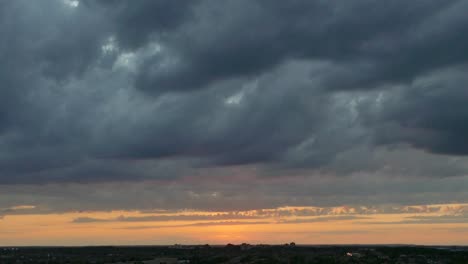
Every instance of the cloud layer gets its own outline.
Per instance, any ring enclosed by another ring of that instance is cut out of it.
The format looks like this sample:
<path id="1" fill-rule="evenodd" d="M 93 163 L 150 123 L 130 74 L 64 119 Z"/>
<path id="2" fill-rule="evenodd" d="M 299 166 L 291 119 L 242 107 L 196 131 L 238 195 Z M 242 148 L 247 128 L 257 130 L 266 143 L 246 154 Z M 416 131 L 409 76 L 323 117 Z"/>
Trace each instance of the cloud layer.
<path id="1" fill-rule="evenodd" d="M 358 203 L 360 194 L 378 193 L 375 202 L 462 202 L 468 198 L 454 186 L 466 186 L 468 144 L 466 140 L 468 112 L 464 104 L 468 99 L 466 71 L 468 37 L 463 33 L 468 24 L 465 12 L 468 1 L 395 1 L 385 3 L 363 0 L 348 2 L 312 1 L 220 1 L 210 0 L 184 1 L 89 1 L 46 0 L 40 3 L 19 0 L 0 3 L 0 60 L 0 189 L 18 185 L 19 190 L 34 190 L 34 196 L 10 192 L 0 205 L 6 208 L 14 205 L 43 203 L 54 210 L 87 210 L 78 203 L 96 209 L 146 209 L 168 207 L 220 208 L 210 195 L 217 192 L 221 200 L 244 195 L 257 200 L 256 206 L 266 208 L 286 205 L 341 204 L 350 196 Z M 162 190 L 160 195 L 152 194 L 152 205 L 144 206 L 111 186 L 125 181 L 145 195 L 145 188 Z M 180 198 L 167 204 L 162 201 L 171 194 L 163 184 L 174 184 Z M 291 179 L 295 188 L 275 184 L 276 179 Z M 249 203 L 240 199 L 233 202 L 233 208 L 245 208 Z M 250 185 L 258 180 L 269 181 L 253 191 Z M 312 186 L 317 180 L 316 195 L 299 186 Z M 202 184 L 188 184 L 182 181 L 198 177 Z M 64 193 L 55 184 L 63 184 L 72 192 Z M 202 201 L 189 202 L 191 192 Z M 99 205 L 86 202 L 96 195 Z M 408 187 L 394 185 L 400 178 Z M 87 195 L 78 194 L 83 188 L 91 190 Z M 63 198 L 62 203 L 44 194 Z M 353 184 L 351 177 L 359 177 L 358 184 Z M 251 181 L 243 182 L 239 175 L 244 175 Z M 71 196 L 80 196 L 74 206 Z M 325 187 L 320 181 L 339 187 Z M 97 190 L 112 193 L 109 198 Z M 395 193 L 405 194 L 397 201 Z M 358 187 L 366 183 L 374 188 Z"/>

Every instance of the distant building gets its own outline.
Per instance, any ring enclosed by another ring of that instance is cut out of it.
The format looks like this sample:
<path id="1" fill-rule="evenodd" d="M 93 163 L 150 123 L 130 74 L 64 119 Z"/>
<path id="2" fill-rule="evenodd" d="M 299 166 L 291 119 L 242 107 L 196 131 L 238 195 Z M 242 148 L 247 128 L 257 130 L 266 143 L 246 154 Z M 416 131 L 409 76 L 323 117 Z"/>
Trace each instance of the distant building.
<path id="1" fill-rule="evenodd" d="M 351 257 L 355 257 L 359 258 L 363 256 L 362 255 L 361 253 L 353 252 L 348 252 L 347 251 L 346 256 Z"/>

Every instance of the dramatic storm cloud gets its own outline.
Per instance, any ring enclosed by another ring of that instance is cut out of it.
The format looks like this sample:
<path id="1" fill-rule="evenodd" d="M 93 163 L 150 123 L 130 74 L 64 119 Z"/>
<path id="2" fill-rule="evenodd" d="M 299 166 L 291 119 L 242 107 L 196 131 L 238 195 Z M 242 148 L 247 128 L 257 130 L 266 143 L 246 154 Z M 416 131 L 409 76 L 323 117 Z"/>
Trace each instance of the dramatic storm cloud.
<path id="1" fill-rule="evenodd" d="M 239 210 L 273 208 L 289 205 L 308 206 L 317 205 L 408 203 L 425 204 L 467 201 L 468 143 L 467 77 L 468 57 L 467 15 L 468 1 L 332 1 L 196 0 L 192 1 L 154 0 L 134 1 L 48 0 L 40 1 L 0 1 L 0 191 L 0 215 L 13 214 L 15 206 L 30 205 L 26 210 L 42 213 L 96 210 L 142 210 L 161 209 Z M 88 222 L 91 218 L 80 218 L 77 222 Z"/>

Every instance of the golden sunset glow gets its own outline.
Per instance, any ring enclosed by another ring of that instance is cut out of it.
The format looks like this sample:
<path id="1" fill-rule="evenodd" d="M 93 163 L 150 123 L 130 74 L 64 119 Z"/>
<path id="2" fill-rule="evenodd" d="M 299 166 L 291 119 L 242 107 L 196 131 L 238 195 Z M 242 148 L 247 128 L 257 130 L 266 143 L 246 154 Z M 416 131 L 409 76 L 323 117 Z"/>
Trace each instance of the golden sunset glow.
<path id="1" fill-rule="evenodd" d="M 0 223 L 1 230 L 0 245 L 82 245 L 133 244 L 172 244 L 176 243 L 197 244 L 207 243 L 214 244 L 239 243 L 245 242 L 254 243 L 282 243 L 290 240 L 305 244 L 352 244 L 358 241 L 362 244 L 389 244 L 396 243 L 419 244 L 467 244 L 468 224 L 464 218 L 458 218 L 459 214 L 468 209 L 468 204 L 446 204 L 440 205 L 394 207 L 392 212 L 374 209 L 365 213 L 349 206 L 330 208 L 308 207 L 287 207 L 262 210 L 227 212 L 185 211 L 158 213 L 145 213 L 134 211 L 89 212 L 54 214 L 27 214 L 7 215 Z M 32 207 L 18 206 L 19 210 Z M 317 214 L 312 212 L 326 212 Z"/>

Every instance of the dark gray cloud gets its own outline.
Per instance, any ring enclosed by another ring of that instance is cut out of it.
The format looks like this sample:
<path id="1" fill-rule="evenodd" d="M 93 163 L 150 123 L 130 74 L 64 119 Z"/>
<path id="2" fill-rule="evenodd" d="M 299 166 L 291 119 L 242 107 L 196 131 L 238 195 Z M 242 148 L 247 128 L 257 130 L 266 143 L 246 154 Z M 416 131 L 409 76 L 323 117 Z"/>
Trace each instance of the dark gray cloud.
<path id="1" fill-rule="evenodd" d="M 466 212 L 466 206 L 452 209 L 446 206 L 428 208 L 423 205 L 446 203 L 465 203 L 468 199 L 468 177 L 430 178 L 371 174 L 346 177 L 338 177 L 330 175 L 314 175 L 274 178 L 240 178 L 239 174 L 249 174 L 245 169 L 238 172 L 221 176 L 217 173 L 207 178 L 195 176 L 191 179 L 184 179 L 177 182 L 155 181 L 72 184 L 14 185 L 0 186 L 1 197 L 0 208 L 10 208 L 20 205 L 34 205 L 36 209 L 25 211 L 16 211 L 11 214 L 28 213 L 59 213 L 75 211 L 141 210 L 150 212 L 154 209 L 164 209 L 160 214 L 167 214 L 190 209 L 217 212 L 235 212 L 241 210 L 260 210 L 257 215 L 269 217 L 316 216 L 341 213 L 348 214 L 401 213 L 431 213 L 449 211 L 460 213 Z M 324 207 L 347 206 L 338 210 L 326 208 L 319 211 L 306 210 L 302 211 L 278 210 L 267 212 L 260 209 L 290 206 L 312 206 Z M 406 208 L 405 205 L 421 205 Z"/>
<path id="2" fill-rule="evenodd" d="M 468 154 L 468 144 L 464 138 L 468 130 L 465 120 L 468 118 L 468 112 L 464 106 L 468 96 L 466 89 L 467 82 L 466 73 L 466 66 L 460 66 L 455 68 L 446 69 L 421 78 L 409 85 L 386 94 L 380 104 L 380 110 L 374 112 L 370 122 L 377 127 L 375 135 L 378 144 L 408 143 L 418 148 L 422 148 L 431 152 L 456 155 L 460 156 Z"/>
<path id="3" fill-rule="evenodd" d="M 81 217 L 73 219 L 73 223 L 81 223 L 104 222 L 154 222 L 177 221 L 191 221 L 214 220 L 222 220 L 245 219 L 258 219 L 262 217 L 241 214 L 231 213 L 219 213 L 221 214 L 209 215 L 197 215 L 199 214 L 185 215 L 181 214 L 175 215 L 156 215 L 134 216 L 120 216 L 115 218 L 109 219 L 104 219 L 88 217 Z"/>
<path id="4" fill-rule="evenodd" d="M 112 32 L 118 40 L 120 46 L 126 49 L 134 49 L 146 45 L 149 41 L 163 37 L 163 36 L 179 29 L 180 26 L 190 22 L 193 18 L 193 11 L 195 5 L 200 2 L 197 0 L 193 1 L 185 0 L 180 1 L 158 0 L 155 1 L 149 0 L 138 1 L 137 3 L 131 3 L 127 1 L 110 1 L 106 0 L 90 1 L 84 0 L 83 5 L 92 10 L 96 9 L 110 21 Z"/>
<path id="5" fill-rule="evenodd" d="M 466 198 L 448 179 L 440 193 L 417 177 L 437 179 L 458 176 L 462 182 L 468 171 L 468 145 L 466 141 L 468 113 L 464 106 L 466 99 L 467 38 L 463 31 L 468 25 L 468 19 L 464 13 L 468 1 L 396 1 L 385 3 L 363 0 L 351 2 L 309 1 L 167 1 L 80 1 L 50 0 L 38 4 L 20 0 L 0 3 L 0 60 L 0 181 L 1 185 L 22 184 L 90 183 L 95 184 L 124 181 L 161 180 L 164 184 L 175 183 L 187 176 L 217 175 L 221 177 L 245 166 L 252 166 L 256 177 L 296 178 L 325 177 L 332 183 L 360 174 L 375 180 L 374 187 L 382 192 L 377 200 L 418 201 L 425 185 L 431 192 L 428 201 L 462 200 Z M 346 180 L 347 185 L 313 189 L 323 197 L 311 197 L 310 191 L 296 187 L 266 185 L 258 197 L 250 186 L 237 186 L 235 182 L 222 186 L 213 181 L 196 191 L 204 197 L 187 206 L 202 208 L 220 208 L 220 202 L 211 201 L 208 194 L 218 186 L 224 191 L 226 201 L 242 192 L 259 199 L 252 207 L 318 202 L 332 204 L 349 195 L 359 202 L 359 190 L 371 196 L 372 191 Z M 102 201 L 96 208 L 116 208 L 111 203 L 119 203 L 121 208 L 138 208 L 139 202 L 122 194 L 118 201 L 90 193 Z M 388 177 L 408 177 L 412 186 L 407 189 L 396 184 L 384 189 Z M 183 208 L 189 195 L 185 187 L 178 190 L 185 193 L 168 207 Z M 55 190 L 57 197 L 72 196 L 92 207 L 85 196 L 77 192 L 65 194 Z M 147 209 L 162 207 L 167 200 L 160 197 L 154 203 L 140 207 Z M 25 194 L 22 198 L 11 196 L 12 201 L 23 203 L 35 200 Z M 74 202 L 74 206 L 55 205 L 55 211 L 82 207 Z M 245 199 L 240 199 L 233 207 L 246 207 Z M 52 203 L 49 196 L 42 202 Z M 330 196 L 339 192 L 342 198 Z M 280 198 L 272 198 L 275 191 Z"/>
<path id="6" fill-rule="evenodd" d="M 170 51 L 167 58 L 156 57 L 147 61 L 141 70 L 136 83 L 137 87 L 152 91 L 167 91 L 200 89 L 210 83 L 228 78 L 243 77 L 253 77 L 289 60 L 298 59 L 323 60 L 338 64 L 330 72 L 322 75 L 324 89 L 374 88 L 381 84 L 408 81 L 421 73 L 450 64 L 465 62 L 467 58 L 464 49 L 467 39 L 460 34 L 467 22 L 461 10 L 466 3 L 453 1 L 442 2 L 434 1 L 414 1 L 408 4 L 402 1 L 382 4 L 370 1 L 359 1 L 351 3 L 336 3 L 320 1 L 294 1 L 285 3 L 281 1 L 206 1 L 197 8 L 196 17 L 193 23 L 174 33 L 166 40 L 161 41 L 161 45 L 167 45 Z M 372 10 L 372 13 L 361 14 L 363 10 Z"/>
<path id="7" fill-rule="evenodd" d="M 106 219 L 83 217 L 76 218 L 71 222 L 81 224 L 103 222 L 157 222 L 180 221 L 192 221 L 215 220 L 228 220 L 230 221 L 203 222 L 191 224 L 171 225 L 167 227 L 197 226 L 226 225 L 233 224 L 231 225 L 244 224 L 263 224 L 272 223 L 274 222 L 260 221 L 232 221 L 239 219 L 245 220 L 267 218 L 265 217 L 252 216 L 250 217 L 246 216 L 240 217 L 237 215 L 230 214 L 231 218 L 228 214 L 223 215 L 214 216 L 204 215 L 194 215 L 154 216 L 146 216 L 128 217 L 122 216 L 111 219 Z M 280 224 L 314 223 L 319 222 L 342 221 L 354 220 L 371 219 L 369 217 L 346 215 L 344 216 L 328 216 L 312 218 L 282 219 L 281 219 L 273 223 Z M 145 228 L 158 228 L 154 226 L 145 226 Z M 168 226 L 159 226 L 163 228 Z"/>

